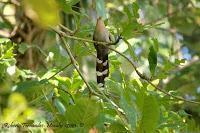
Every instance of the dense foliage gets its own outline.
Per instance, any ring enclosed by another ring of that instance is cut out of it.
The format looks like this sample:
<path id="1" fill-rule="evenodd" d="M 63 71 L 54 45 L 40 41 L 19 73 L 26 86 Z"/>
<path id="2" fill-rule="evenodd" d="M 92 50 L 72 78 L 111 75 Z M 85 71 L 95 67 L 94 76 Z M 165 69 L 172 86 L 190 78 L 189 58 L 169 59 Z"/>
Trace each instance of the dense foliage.
<path id="1" fill-rule="evenodd" d="M 200 0 L 118 0 L 114 1 L 108 0 L 98 0 L 94 1 L 86 0 L 26 0 L 22 1 L 14 0 L 0 0 L 0 132 L 88 132 L 92 133 L 103 132 L 108 132 L 159 133 L 195 133 L 200 132 L 200 63 L 199 59 L 200 53 Z M 92 42 L 92 38 L 97 16 L 102 16 L 114 40 L 121 34 L 122 38 L 116 46 L 111 46 L 109 55 L 110 69 L 110 75 L 106 80 L 106 88 L 103 92 L 97 87 L 95 69 L 96 52 Z"/>

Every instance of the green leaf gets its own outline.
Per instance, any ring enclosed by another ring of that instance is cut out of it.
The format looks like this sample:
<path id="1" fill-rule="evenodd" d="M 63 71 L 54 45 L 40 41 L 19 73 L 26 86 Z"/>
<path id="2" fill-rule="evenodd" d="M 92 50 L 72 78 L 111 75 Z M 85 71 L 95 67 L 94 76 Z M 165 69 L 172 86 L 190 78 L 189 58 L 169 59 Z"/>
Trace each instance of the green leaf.
<path id="1" fill-rule="evenodd" d="M 37 80 L 31 80 L 29 81 L 19 82 L 16 87 L 16 91 L 19 92 L 23 93 L 27 98 L 28 100 L 32 100 L 42 95 L 42 89 L 46 88 L 43 86 L 47 86 L 46 87 L 48 86 L 43 83 L 46 83 L 46 80 L 39 81 Z M 50 91 L 49 87 L 48 90 L 49 91 Z"/>
<path id="2" fill-rule="evenodd" d="M 5 38 L 1 38 L 0 41 L 0 61 L 2 59 L 6 60 L 4 59 L 13 59 L 14 55 L 15 55 L 14 52 L 13 52 L 16 45 L 16 44 L 11 42 L 10 40 Z"/>
<path id="3" fill-rule="evenodd" d="M 28 16 L 39 24 L 44 27 L 52 26 L 56 26 L 60 21 L 59 14 L 59 10 L 57 2 L 54 0 L 24 0 L 25 9 Z"/>
<path id="4" fill-rule="evenodd" d="M 127 39 L 124 38 L 123 40 L 125 41 L 128 46 L 128 50 L 131 56 L 134 60 L 138 61 L 138 59 L 134 52 L 134 50 L 130 43 L 129 43 Z"/>
<path id="5" fill-rule="evenodd" d="M 100 112 L 100 107 L 98 103 L 87 98 L 80 98 L 76 101 L 75 105 L 72 105 L 67 108 L 65 115 L 65 119 L 70 123 L 74 123 L 79 124 L 77 123 L 82 123 L 84 124 L 84 128 L 90 128 L 94 126 L 97 121 L 98 116 Z"/>
<path id="6" fill-rule="evenodd" d="M 71 4 L 72 6 L 78 3 L 80 0 L 66 0 L 70 2 L 70 6 Z"/>
<path id="7" fill-rule="evenodd" d="M 58 86 L 63 89 L 67 89 L 65 88 L 70 89 L 72 85 L 72 82 L 70 78 L 68 77 L 63 77 L 57 76 L 56 78 L 58 82 Z"/>
<path id="8" fill-rule="evenodd" d="M 91 45 L 87 46 L 87 47 L 82 45 L 78 45 L 78 44 L 74 46 L 75 52 L 78 56 L 82 57 L 90 55 L 92 53 L 87 49 L 91 48 L 90 49 L 92 48 Z M 87 34 L 86 32 L 85 34 Z"/>
<path id="9" fill-rule="evenodd" d="M 9 24 L 5 22 L 0 22 L 0 27 L 1 29 L 5 28 L 9 29 L 13 27 Z"/>
<path id="10" fill-rule="evenodd" d="M 60 113 L 63 114 L 65 113 L 66 109 L 62 102 L 57 98 L 54 99 L 54 104 Z"/>
<path id="11" fill-rule="evenodd" d="M 154 76 L 155 71 L 157 64 L 157 50 L 156 52 L 154 48 L 152 45 L 149 49 L 150 51 L 148 56 L 149 66 L 150 71 L 152 76 Z"/>
<path id="12" fill-rule="evenodd" d="M 47 79 L 51 77 L 53 75 L 59 70 L 56 69 L 50 69 L 43 75 L 42 75 L 41 79 Z"/>
<path id="13" fill-rule="evenodd" d="M 28 87 L 29 88 L 37 86 L 41 85 L 40 84 L 40 82 L 36 80 L 31 80 L 29 81 L 21 82 L 18 84 L 17 85 L 17 90 L 22 91 L 26 91 Z"/>
<path id="14" fill-rule="evenodd" d="M 106 16 L 106 12 L 104 0 L 96 0 L 96 9 L 98 16 L 100 16 L 104 18 L 105 20 Z"/>
<path id="15" fill-rule="evenodd" d="M 28 45 L 28 44 L 23 43 L 19 45 L 18 51 L 22 54 L 24 54 L 27 49 L 29 48 Z"/>
<path id="16" fill-rule="evenodd" d="M 139 32 L 143 30 L 143 26 L 139 24 L 138 23 L 136 20 L 134 20 L 128 23 L 126 22 L 122 24 L 122 30 L 123 28 L 122 34 L 125 38 L 126 36 L 126 39 L 130 39 L 131 38 L 135 35 L 134 32 L 135 31 Z"/>
<path id="17" fill-rule="evenodd" d="M 130 24 L 132 23 L 127 23 L 129 24 L 124 24 L 123 26 L 123 30 L 122 35 L 126 37 L 126 38 L 130 38 L 133 33 L 133 29 L 136 27 L 135 24 L 135 23 Z"/>
<path id="18" fill-rule="evenodd" d="M 200 127 L 197 122 L 194 121 L 196 120 L 191 119 L 187 119 L 187 129 L 186 127 L 185 132 L 192 133 L 199 133 L 200 131 Z"/>
<path id="19" fill-rule="evenodd" d="M 71 91 L 76 90 L 79 88 L 81 88 L 84 83 L 82 79 L 76 70 L 75 72 L 74 70 L 73 74 L 71 88 L 70 89 Z"/>
<path id="20" fill-rule="evenodd" d="M 128 5 L 124 7 L 124 12 L 126 12 L 127 17 L 128 15 L 129 22 L 132 18 L 132 9 L 131 5 Z"/>
<path id="21" fill-rule="evenodd" d="M 124 7 L 124 11 L 128 17 L 129 21 L 131 22 L 137 20 L 137 19 L 139 16 L 138 12 L 139 8 L 138 4 L 135 2 L 131 5 L 130 4 Z"/>
<path id="22" fill-rule="evenodd" d="M 140 122 L 139 131 L 142 132 L 150 133 L 154 133 L 157 126 L 160 114 L 159 106 L 155 97 L 150 95 L 146 95 L 144 98 L 144 101 L 143 106 L 141 111 L 142 113 L 142 117 Z"/>
<path id="23" fill-rule="evenodd" d="M 71 8 L 70 2 L 69 2 L 65 0 L 57 0 L 58 3 L 60 7 L 64 12 L 70 14 L 68 13 L 73 13 L 72 6 Z"/>
<path id="24" fill-rule="evenodd" d="M 122 93 L 122 88 L 121 84 L 112 80 L 108 79 L 106 81 L 106 87 L 110 92 L 115 93 L 119 95 Z"/>
<path id="25" fill-rule="evenodd" d="M 0 38 L 0 44 L 6 43 L 10 42 L 10 39 L 6 38 Z"/>
<path id="26" fill-rule="evenodd" d="M 133 10 L 133 14 L 135 18 L 135 19 L 139 18 L 139 12 L 138 14 L 139 6 L 137 2 L 133 2 L 132 8 Z"/>
<path id="27" fill-rule="evenodd" d="M 176 59 L 175 58 L 175 63 L 176 65 L 180 65 L 181 63 L 185 63 L 187 61 L 184 59 L 180 59 L 182 60 Z"/>
<path id="28" fill-rule="evenodd" d="M 108 131 L 112 133 L 117 131 L 118 132 L 124 133 L 128 132 L 124 125 L 118 122 L 115 122 L 113 123 L 109 126 Z"/>
<path id="29" fill-rule="evenodd" d="M 156 52 L 157 51 L 159 50 L 159 43 L 157 39 L 155 38 L 150 39 L 153 41 L 153 45 Z"/>
<path id="30" fill-rule="evenodd" d="M 136 97 L 134 96 L 134 92 L 129 89 L 125 89 L 127 90 L 124 90 L 122 94 L 121 93 L 120 103 L 119 103 L 121 108 L 124 110 L 126 117 L 127 118 L 132 130 L 135 130 L 137 121 L 137 106 L 135 102 Z"/>

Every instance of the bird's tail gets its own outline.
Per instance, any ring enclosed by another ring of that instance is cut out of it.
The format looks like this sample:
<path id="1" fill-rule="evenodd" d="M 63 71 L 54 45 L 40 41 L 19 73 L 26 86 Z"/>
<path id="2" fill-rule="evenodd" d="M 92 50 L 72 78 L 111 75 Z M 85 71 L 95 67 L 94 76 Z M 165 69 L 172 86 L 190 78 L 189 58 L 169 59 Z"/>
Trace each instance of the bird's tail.
<path id="1" fill-rule="evenodd" d="M 108 77 L 109 73 L 109 64 L 108 57 L 108 53 L 102 55 L 97 53 L 96 65 L 96 69 L 97 81 L 99 87 L 103 89 L 104 89 L 105 83 L 105 78 Z"/>

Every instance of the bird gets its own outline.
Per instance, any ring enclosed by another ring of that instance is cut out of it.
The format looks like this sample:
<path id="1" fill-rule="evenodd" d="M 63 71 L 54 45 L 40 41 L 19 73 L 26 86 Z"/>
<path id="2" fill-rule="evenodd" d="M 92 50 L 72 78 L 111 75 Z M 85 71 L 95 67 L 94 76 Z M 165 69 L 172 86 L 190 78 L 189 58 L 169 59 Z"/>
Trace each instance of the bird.
<path id="1" fill-rule="evenodd" d="M 104 90 L 105 84 L 105 78 L 109 76 L 109 59 L 108 61 L 109 48 L 101 44 L 95 43 L 94 42 L 94 46 L 96 50 L 97 55 L 96 60 L 96 75 L 98 87 L 103 90 Z M 110 35 L 108 29 L 106 29 L 104 22 L 101 16 L 97 20 L 96 25 L 93 36 L 93 40 L 95 41 L 102 42 L 110 43 L 111 42 Z"/>

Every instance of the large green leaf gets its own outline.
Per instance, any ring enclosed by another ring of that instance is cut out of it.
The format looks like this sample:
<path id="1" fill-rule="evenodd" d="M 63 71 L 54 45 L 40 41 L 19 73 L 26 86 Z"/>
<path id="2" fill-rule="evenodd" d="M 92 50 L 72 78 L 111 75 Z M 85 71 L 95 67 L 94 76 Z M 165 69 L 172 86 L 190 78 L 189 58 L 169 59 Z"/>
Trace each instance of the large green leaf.
<path id="1" fill-rule="evenodd" d="M 100 112 L 100 105 L 96 102 L 87 98 L 81 98 L 77 100 L 76 101 L 75 105 L 72 105 L 67 108 L 66 111 L 64 118 L 66 120 L 70 123 L 73 123 L 78 124 L 82 123 L 84 124 L 84 128 L 92 128 L 95 124 L 97 121 L 98 116 Z"/>
<path id="2" fill-rule="evenodd" d="M 135 102 L 136 97 L 134 96 L 134 92 L 129 89 L 127 89 L 123 91 L 121 95 L 120 102 L 120 107 L 124 110 L 127 120 L 128 118 L 128 123 L 130 124 L 132 132 L 133 131 L 136 129 L 137 118 L 138 120 L 137 116 L 138 110 L 137 111 L 137 106 Z"/>
<path id="3" fill-rule="evenodd" d="M 139 7 L 137 3 L 135 2 L 133 2 L 133 4 L 126 5 L 124 8 L 124 11 L 128 17 L 128 18 L 131 23 L 132 20 L 136 20 L 139 16 L 138 9 L 139 11 Z"/>
<path id="4" fill-rule="evenodd" d="M 155 97 L 150 95 L 146 95 L 144 98 L 144 101 L 141 112 L 143 114 L 141 114 L 142 116 L 140 121 L 139 128 L 137 130 L 138 133 L 142 132 L 149 133 L 154 133 L 155 130 L 157 126 L 160 114 L 159 106 L 157 101 Z"/>
<path id="5" fill-rule="evenodd" d="M 33 100 L 40 97 L 41 95 L 42 97 L 43 92 L 42 94 L 42 89 L 44 89 L 49 85 L 44 83 L 46 83 L 46 80 L 40 80 L 42 81 L 35 80 L 31 80 L 29 81 L 19 82 L 16 87 L 16 91 L 19 92 L 23 93 L 26 97 L 29 100 Z M 47 91 L 50 91 L 51 90 L 49 87 Z"/>
<path id="6" fill-rule="evenodd" d="M 126 23 L 128 22 L 123 23 L 122 27 L 123 29 L 122 35 L 128 39 L 133 37 L 134 33 L 134 31 L 138 31 L 140 29 L 141 25 L 137 23 L 136 19 L 135 21 L 130 22 Z"/>

